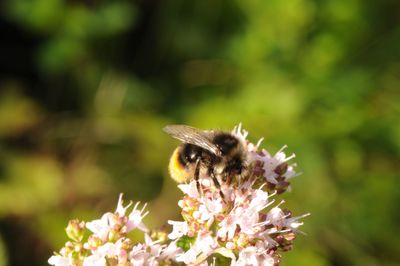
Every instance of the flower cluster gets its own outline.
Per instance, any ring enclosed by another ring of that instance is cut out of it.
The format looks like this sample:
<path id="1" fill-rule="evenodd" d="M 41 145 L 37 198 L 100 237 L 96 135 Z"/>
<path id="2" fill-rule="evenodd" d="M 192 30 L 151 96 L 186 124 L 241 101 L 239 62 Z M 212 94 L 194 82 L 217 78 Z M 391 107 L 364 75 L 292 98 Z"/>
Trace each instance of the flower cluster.
<path id="1" fill-rule="evenodd" d="M 283 193 L 289 186 L 289 179 L 296 175 L 293 165 L 288 165 L 287 161 L 295 156 L 286 157 L 282 149 L 272 157 L 265 149 L 258 151 L 261 140 L 255 145 L 246 140 L 247 132 L 241 129 L 240 125 L 231 132 L 241 140 L 247 151 L 248 157 L 249 171 L 245 176 L 233 178 L 234 182 L 230 184 L 221 181 L 221 190 L 224 196 L 222 198 L 212 179 L 207 176 L 200 176 L 200 183 L 201 191 L 198 191 L 195 180 L 187 184 L 179 185 L 185 196 L 177 203 L 182 209 L 182 215 L 185 221 L 168 221 L 173 227 L 173 231 L 167 236 L 172 240 L 177 240 L 185 252 L 177 257 L 176 260 L 185 264 L 205 264 L 214 262 L 212 258 L 225 257 L 229 259 L 231 265 L 279 265 L 280 256 L 279 251 L 287 251 L 291 249 L 296 233 L 300 232 L 297 228 L 303 224 L 299 220 L 309 214 L 296 217 L 292 217 L 291 212 L 280 208 L 283 202 L 274 205 L 275 201 L 270 199 L 277 193 Z M 185 245 L 181 244 L 184 239 Z"/>
<path id="2" fill-rule="evenodd" d="M 120 196 L 116 212 L 104 214 L 101 219 L 86 223 L 71 220 L 67 228 L 67 234 L 71 240 L 56 254 L 49 259 L 50 265 L 120 265 L 229 265 L 233 266 L 258 265 L 279 265 L 282 252 L 291 250 L 296 234 L 300 232 L 298 228 L 302 225 L 301 219 L 309 214 L 293 217 L 290 211 L 281 208 L 284 202 L 275 203 L 274 196 L 290 189 L 289 180 L 296 175 L 295 164 L 288 165 L 288 161 L 295 155 L 287 157 L 283 151 L 285 147 L 272 156 L 264 149 L 259 149 L 262 139 L 255 145 L 247 140 L 248 132 L 242 130 L 239 124 L 232 132 L 242 143 L 245 149 L 247 170 L 239 176 L 229 177 L 230 183 L 219 179 L 220 187 L 205 173 L 200 173 L 199 184 L 194 180 L 178 186 L 184 194 L 178 204 L 181 209 L 182 221 L 167 221 L 173 227 L 170 232 L 151 233 L 141 220 L 147 215 L 143 208 L 139 210 L 137 203 L 129 213 L 130 204 L 124 207 Z M 133 243 L 127 234 L 134 229 L 142 230 L 145 235 L 144 243 Z M 87 228 L 92 234 L 83 242 L 83 232 Z"/>
<path id="3" fill-rule="evenodd" d="M 251 166 L 252 173 L 248 175 L 252 178 L 258 178 L 258 183 L 262 184 L 266 184 L 266 188 L 268 192 L 275 192 L 280 194 L 290 189 L 290 185 L 289 180 L 298 175 L 295 171 L 296 164 L 289 165 L 288 161 L 294 158 L 296 154 L 291 154 L 288 158 L 284 152 L 287 147 L 285 144 L 273 157 L 267 150 L 263 149 L 259 150 L 259 147 L 264 138 L 261 138 L 255 145 L 247 140 L 248 132 L 241 129 L 241 125 L 238 126 L 231 132 L 242 141 L 247 149 L 248 157 L 248 162 Z"/>
<path id="4" fill-rule="evenodd" d="M 142 220 L 149 212 L 144 212 L 145 206 L 139 211 L 137 203 L 129 213 L 127 211 L 133 203 L 123 206 L 122 195 L 121 193 L 115 213 L 105 213 L 100 219 L 89 222 L 81 222 L 75 219 L 70 221 L 66 229 L 67 234 L 70 239 L 60 251 L 48 259 L 49 264 L 59 266 L 106 266 L 150 265 L 169 264 L 176 259 L 173 259 L 182 252 L 180 248 L 176 246 L 176 242 L 172 241 L 167 244 L 163 243 L 163 237 L 156 234 L 158 240 L 153 240 L 147 227 L 143 224 Z M 144 243 L 134 244 L 132 240 L 128 237 L 128 233 L 135 229 L 142 230 L 145 234 L 145 239 Z M 87 228 L 91 233 L 85 241 L 83 241 L 85 232 Z"/>

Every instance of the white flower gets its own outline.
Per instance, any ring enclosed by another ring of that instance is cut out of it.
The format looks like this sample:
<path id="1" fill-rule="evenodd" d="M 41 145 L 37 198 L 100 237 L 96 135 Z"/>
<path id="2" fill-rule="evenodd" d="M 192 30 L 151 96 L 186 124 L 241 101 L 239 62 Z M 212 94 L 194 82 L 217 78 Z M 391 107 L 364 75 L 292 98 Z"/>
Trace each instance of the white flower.
<path id="1" fill-rule="evenodd" d="M 241 140 L 243 142 L 241 143 L 246 143 L 247 141 L 246 139 L 248 135 L 248 131 L 247 131 L 243 129 L 242 130 L 242 125 L 240 122 L 239 125 L 235 126 L 231 133 Z"/>
<path id="2" fill-rule="evenodd" d="M 176 245 L 176 241 L 172 241 L 163 249 L 161 254 L 159 257 L 160 260 L 170 259 L 171 260 L 175 260 L 175 258 L 183 253 L 182 249 Z"/>
<path id="3" fill-rule="evenodd" d="M 235 215 L 229 214 L 231 215 L 226 216 L 219 224 L 219 228 L 216 235 L 224 240 L 228 239 L 232 239 L 234 237 L 236 229 L 237 229 L 237 220 Z"/>
<path id="4" fill-rule="evenodd" d="M 109 212 L 104 214 L 100 219 L 95 220 L 86 223 L 86 228 L 93 232 L 96 236 L 100 238 L 104 243 L 107 239 L 111 230 L 118 228 L 122 229 L 123 225 L 126 225 L 124 233 L 127 233 L 137 228 L 145 232 L 149 231 L 148 230 L 142 221 L 144 217 L 149 213 L 144 211 L 145 205 L 141 210 L 137 210 L 139 203 L 136 204 L 131 212 L 127 218 L 126 215 L 127 208 L 131 206 L 131 203 L 124 207 L 122 204 L 122 194 L 121 194 L 115 214 Z"/>
<path id="5" fill-rule="evenodd" d="M 146 206 L 146 203 L 141 210 L 137 210 L 139 203 L 137 203 L 134 207 L 131 213 L 129 214 L 127 223 L 126 224 L 127 228 L 127 232 L 129 232 L 132 230 L 137 228 L 144 232 L 147 232 L 148 230 L 147 228 L 142 221 L 144 217 L 149 213 L 147 212 L 144 213 L 144 210 Z"/>
<path id="6" fill-rule="evenodd" d="M 261 266 L 273 266 L 275 262 L 274 258 L 266 254 L 265 250 L 261 250 L 256 247 L 252 246 L 249 246 L 241 251 L 239 254 L 238 259 L 236 262 L 232 261 L 231 266 L 256 266 L 260 265 Z"/>
<path id="7" fill-rule="evenodd" d="M 110 257 L 119 255 L 121 249 L 122 249 L 121 245 L 122 243 L 121 239 L 116 242 L 117 243 L 112 243 L 108 242 L 98 248 L 95 252 L 97 254 L 104 257 L 108 256 Z"/>
<path id="8" fill-rule="evenodd" d="M 283 227 L 285 224 L 285 217 L 286 219 L 284 212 L 278 207 L 274 207 L 268 212 L 266 220 L 267 220 L 272 224 L 279 227 Z"/>
<path id="9" fill-rule="evenodd" d="M 207 222 L 208 225 L 211 225 L 214 221 L 214 217 L 222 212 L 223 208 L 222 200 L 218 198 L 216 199 L 211 199 L 203 197 L 199 200 L 201 204 L 198 208 L 198 210 L 193 213 L 193 216 L 198 218 L 201 221 Z"/>
<path id="10" fill-rule="evenodd" d="M 163 247 L 158 243 L 161 241 L 153 241 L 149 235 L 147 234 L 145 234 L 145 243 L 148 248 L 150 254 L 155 257 L 158 257 L 161 253 L 163 249 Z"/>
<path id="11" fill-rule="evenodd" d="M 132 202 L 131 202 L 126 206 L 124 208 L 123 203 L 123 193 L 120 193 L 118 201 L 117 206 L 115 213 L 116 213 L 121 217 L 125 216 L 126 211 L 132 204 Z"/>
<path id="12" fill-rule="evenodd" d="M 121 255 L 122 247 L 122 241 L 121 239 L 116 242 L 117 243 L 112 243 L 108 242 L 103 245 L 98 247 L 96 250 L 92 251 L 92 255 L 85 258 L 84 262 L 84 266 L 106 265 L 106 257 L 110 257 L 119 256 Z"/>
<path id="13" fill-rule="evenodd" d="M 106 241 L 109 233 L 112 228 L 112 222 L 111 222 L 113 214 L 108 212 L 104 214 L 101 218 L 101 219 L 94 220 L 86 223 L 86 228 L 93 232 L 93 233 L 103 241 Z"/>
<path id="14" fill-rule="evenodd" d="M 197 256 L 198 252 L 196 248 L 194 247 L 193 247 L 189 249 L 189 250 L 182 254 L 176 257 L 176 259 L 178 262 L 182 262 L 186 264 L 190 264 L 195 263 Z"/>
<path id="15" fill-rule="evenodd" d="M 251 200 L 249 204 L 249 208 L 254 210 L 255 212 L 259 212 L 264 209 L 269 205 L 268 202 L 268 200 L 269 196 L 267 192 L 263 191 L 260 189 L 256 189 L 252 192 L 251 196 Z"/>
<path id="16" fill-rule="evenodd" d="M 218 246 L 217 242 L 211 234 L 212 233 L 204 233 L 206 234 L 199 233 L 199 234 L 196 240 L 195 245 L 197 246 L 201 253 L 202 253 L 206 256 L 208 256 L 213 253 L 213 252 L 216 248 Z"/>
<path id="17" fill-rule="evenodd" d="M 135 246 L 132 249 L 129 254 L 130 261 L 132 265 L 136 266 L 137 265 L 144 265 L 147 260 L 149 256 L 149 255 L 146 251 L 146 246 L 140 243 Z"/>
<path id="18" fill-rule="evenodd" d="M 169 224 L 173 225 L 173 230 L 168 236 L 169 239 L 173 240 L 177 239 L 186 234 L 187 234 L 188 230 L 188 226 L 187 222 L 180 222 L 169 220 L 168 223 Z"/>
<path id="19" fill-rule="evenodd" d="M 176 261 L 180 262 L 184 262 L 186 264 L 190 264 L 195 263 L 197 264 L 201 262 L 214 252 L 214 251 L 218 246 L 217 241 L 212 237 L 211 233 L 205 233 L 199 232 L 194 244 L 191 247 L 191 248 L 184 253 L 176 257 Z"/>
<path id="20" fill-rule="evenodd" d="M 60 266 L 68 266 L 72 265 L 72 262 L 70 258 L 59 255 L 53 255 L 48 259 L 48 263 L 51 265 Z"/>
<path id="21" fill-rule="evenodd" d="M 98 254 L 94 254 L 94 255 L 89 256 L 85 258 L 83 262 L 83 266 L 106 266 L 106 259 Z"/>
<path id="22" fill-rule="evenodd" d="M 228 240 L 233 239 L 238 229 L 242 232 L 249 235 L 251 237 L 260 230 L 260 226 L 266 225 L 263 223 L 259 223 L 260 215 L 260 211 L 261 211 L 272 203 L 268 203 L 268 193 L 258 189 L 252 190 L 248 189 L 246 194 L 240 194 L 241 189 L 239 187 L 237 190 L 237 195 L 235 199 L 235 206 L 227 216 L 221 221 L 217 235 L 223 239 L 227 238 Z"/>
<path id="23" fill-rule="evenodd" d="M 168 246 L 166 245 L 160 245 L 158 240 L 154 242 L 149 235 L 145 234 L 145 244 L 140 243 L 133 247 L 129 254 L 129 262 L 133 265 L 137 265 L 156 266 L 160 264 L 160 262 L 168 260 L 169 261 L 175 261 L 176 257 L 182 254 L 181 249 L 177 247 L 175 241 L 171 242 Z"/>
<path id="24" fill-rule="evenodd" d="M 267 151 L 263 149 L 262 152 L 262 156 L 258 156 L 258 159 L 264 163 L 263 168 L 264 172 L 264 176 L 268 182 L 275 184 L 279 182 L 275 179 L 279 176 L 275 171 L 275 169 L 280 165 L 287 162 L 288 161 L 295 157 L 295 154 L 290 155 L 292 156 L 286 157 L 286 154 L 282 151 L 287 147 L 286 145 L 280 149 L 274 156 L 271 156 Z M 290 166 L 283 175 L 286 179 L 293 177 L 296 174 L 293 166 Z"/>
<path id="25" fill-rule="evenodd" d="M 199 193 L 197 189 L 196 181 L 194 180 L 187 184 L 182 184 L 178 185 L 178 187 L 182 192 L 186 194 L 190 197 L 193 198 L 197 198 L 199 197 Z"/>
<path id="26" fill-rule="evenodd" d="M 301 222 L 298 220 L 306 217 L 310 215 L 310 213 L 307 213 L 300 216 L 295 217 L 287 218 L 285 222 L 285 226 L 290 228 L 295 231 L 297 231 L 297 228 L 302 225 L 303 225 L 303 222 Z"/>

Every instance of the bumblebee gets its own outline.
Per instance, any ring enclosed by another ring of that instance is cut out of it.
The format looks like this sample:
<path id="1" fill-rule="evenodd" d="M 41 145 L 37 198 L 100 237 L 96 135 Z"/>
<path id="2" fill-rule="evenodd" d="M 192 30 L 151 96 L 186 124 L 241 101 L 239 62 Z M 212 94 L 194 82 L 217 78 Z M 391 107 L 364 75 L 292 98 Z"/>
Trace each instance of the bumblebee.
<path id="1" fill-rule="evenodd" d="M 246 162 L 246 153 L 242 141 L 231 133 L 217 130 L 203 130 L 184 125 L 168 125 L 163 130 L 172 137 L 179 140 L 183 143 L 175 149 L 170 159 L 169 166 L 169 171 L 172 178 L 179 183 L 185 182 L 193 178 L 196 179 L 197 189 L 200 190 L 199 178 L 204 175 L 211 177 L 216 187 L 220 189 L 219 179 L 230 184 L 233 176 L 239 176 L 243 174 L 247 167 Z M 223 197 L 221 190 L 220 195 Z"/>

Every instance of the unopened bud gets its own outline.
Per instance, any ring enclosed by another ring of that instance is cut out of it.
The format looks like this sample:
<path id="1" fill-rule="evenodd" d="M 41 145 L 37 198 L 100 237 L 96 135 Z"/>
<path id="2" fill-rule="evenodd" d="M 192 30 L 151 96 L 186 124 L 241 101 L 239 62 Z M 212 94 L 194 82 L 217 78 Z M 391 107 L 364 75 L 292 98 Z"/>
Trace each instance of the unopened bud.
<path id="1" fill-rule="evenodd" d="M 286 241 L 293 241 L 296 237 L 296 236 L 293 232 L 291 233 L 285 234 L 284 237 Z"/>
<path id="2" fill-rule="evenodd" d="M 151 238 L 155 240 L 160 240 L 158 241 L 165 242 L 168 238 L 168 234 L 164 231 L 158 230 L 156 230 L 151 233 Z"/>
<path id="3" fill-rule="evenodd" d="M 286 191 L 290 184 L 289 182 L 285 181 L 280 181 L 277 186 L 276 189 L 277 193 L 280 194 L 281 194 Z"/>
<path id="4" fill-rule="evenodd" d="M 74 247 L 74 251 L 78 253 L 80 253 L 83 247 L 82 243 L 76 243 Z"/>
<path id="5" fill-rule="evenodd" d="M 87 243 L 88 243 L 90 249 L 95 249 L 103 244 L 101 239 L 98 237 L 94 235 L 90 235 L 92 236 L 89 236 Z"/>
<path id="6" fill-rule="evenodd" d="M 274 190 L 275 190 L 276 186 L 277 185 L 267 181 L 267 186 L 266 186 L 268 190 L 271 190 L 269 191 Z"/>
<path id="7" fill-rule="evenodd" d="M 112 266 L 116 266 L 120 264 L 118 264 L 118 259 L 114 257 L 107 257 L 106 260 L 106 265 Z"/>
<path id="8" fill-rule="evenodd" d="M 65 230 L 66 230 L 67 236 L 71 239 L 77 242 L 79 242 L 83 239 L 84 233 L 85 224 L 84 222 L 80 222 L 78 219 L 74 219 L 69 221 L 68 225 Z"/>
<path id="9" fill-rule="evenodd" d="M 286 163 L 281 163 L 281 164 L 277 166 L 274 170 L 275 173 L 279 175 L 281 175 L 285 174 L 288 168 L 288 164 Z"/>
<path id="10" fill-rule="evenodd" d="M 118 231 L 114 230 L 110 230 L 109 234 L 108 235 L 108 240 L 109 242 L 113 242 L 117 241 L 120 236 L 120 233 Z"/>
<path id="11" fill-rule="evenodd" d="M 128 239 L 125 239 L 122 243 L 122 249 L 127 250 L 128 250 L 132 249 L 133 245 L 133 244 L 132 240 L 127 238 Z"/>

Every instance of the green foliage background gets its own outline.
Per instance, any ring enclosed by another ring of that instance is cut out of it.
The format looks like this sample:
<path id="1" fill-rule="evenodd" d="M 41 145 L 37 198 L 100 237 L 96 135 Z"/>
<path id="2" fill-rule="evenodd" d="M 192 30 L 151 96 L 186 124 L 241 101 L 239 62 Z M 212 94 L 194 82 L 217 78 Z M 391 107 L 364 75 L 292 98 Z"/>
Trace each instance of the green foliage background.
<path id="1" fill-rule="evenodd" d="M 229 129 L 241 121 L 253 140 L 265 136 L 264 148 L 276 153 L 285 143 L 289 145 L 288 151 L 297 153 L 298 170 L 304 174 L 294 180 L 286 203 L 296 214 L 312 212 L 303 229 L 307 234 L 296 239 L 295 249 L 284 256 L 283 265 L 323 266 L 328 265 L 398 265 L 400 258 L 399 217 L 400 209 L 399 168 L 400 155 L 400 2 L 393 0 L 374 1 L 370 0 L 292 0 L 172 1 L 150 0 L 123 1 L 87 0 L 8 0 L 1 3 L 0 28 L 2 37 L 0 51 L 0 265 L 46 265 L 47 258 L 67 240 L 63 230 L 69 218 L 93 219 L 115 206 L 119 192 L 124 192 L 126 199 L 149 201 L 151 213 L 146 222 L 153 227 L 161 226 L 165 220 L 179 218 L 177 200 L 180 194 L 167 172 L 168 157 L 177 143 L 161 132 L 162 127 L 169 123 L 186 123 L 197 127 Z"/>

